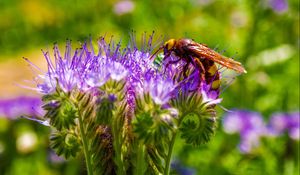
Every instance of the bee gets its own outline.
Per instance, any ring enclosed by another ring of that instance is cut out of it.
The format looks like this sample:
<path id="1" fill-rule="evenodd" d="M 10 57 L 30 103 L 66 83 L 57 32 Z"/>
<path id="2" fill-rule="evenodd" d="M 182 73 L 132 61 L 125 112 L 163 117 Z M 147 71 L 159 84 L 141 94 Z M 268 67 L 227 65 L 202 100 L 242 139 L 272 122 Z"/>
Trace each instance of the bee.
<path id="1" fill-rule="evenodd" d="M 173 52 L 178 59 L 170 61 L 166 64 L 166 68 L 171 64 L 175 64 L 182 60 L 186 63 L 183 68 L 182 72 L 184 77 L 187 77 L 187 72 L 190 64 L 192 64 L 195 68 L 199 70 L 201 78 L 208 83 L 210 83 L 213 89 L 218 89 L 220 86 L 220 76 L 217 67 L 215 63 L 217 63 L 225 67 L 233 70 L 239 73 L 246 73 L 246 71 L 240 62 L 238 62 L 232 59 L 222 55 L 218 53 L 204 44 L 197 43 L 191 39 L 170 39 L 161 46 L 150 58 L 150 59 L 158 52 L 163 49 L 164 53 L 164 60 L 169 57 Z"/>

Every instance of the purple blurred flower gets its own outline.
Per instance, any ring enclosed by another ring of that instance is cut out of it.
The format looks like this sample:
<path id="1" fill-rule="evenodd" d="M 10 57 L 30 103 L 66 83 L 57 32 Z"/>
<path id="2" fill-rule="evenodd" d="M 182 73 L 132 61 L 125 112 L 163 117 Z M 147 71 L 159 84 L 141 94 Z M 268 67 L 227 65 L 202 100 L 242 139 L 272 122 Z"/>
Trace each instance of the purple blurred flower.
<path id="1" fill-rule="evenodd" d="M 129 0 L 123 0 L 119 2 L 114 5 L 114 13 L 118 15 L 121 15 L 132 12 L 134 10 L 135 6 L 134 2 L 133 2 Z"/>
<path id="2" fill-rule="evenodd" d="M 260 144 L 260 137 L 263 136 L 263 133 L 258 130 L 252 129 L 247 129 L 249 130 L 244 130 L 244 132 L 242 132 L 240 136 L 241 136 L 241 141 L 238 147 L 242 153 L 250 153 L 253 149 L 258 147 Z"/>
<path id="3" fill-rule="evenodd" d="M 239 110 L 231 112 L 230 112 L 225 115 L 223 121 L 223 127 L 225 131 L 226 132 L 231 134 L 234 133 L 239 133 L 241 138 L 241 141 L 239 145 L 240 151 L 244 153 L 248 153 L 252 151 L 251 150 L 259 145 L 259 141 L 260 137 L 264 136 L 266 131 L 266 128 L 263 120 L 261 115 L 259 113 L 243 110 Z"/>
<path id="4" fill-rule="evenodd" d="M 241 138 L 241 142 L 239 146 L 240 150 L 245 153 L 251 152 L 251 150 L 259 145 L 259 141 L 261 137 L 266 136 L 272 136 L 270 137 L 278 136 L 284 133 L 284 132 L 288 132 L 288 134 L 291 139 L 298 140 L 300 139 L 300 116 L 299 112 L 289 113 L 276 113 L 272 115 L 267 126 L 265 124 L 260 114 L 254 112 L 246 111 L 234 111 L 224 116 L 223 123 L 223 127 L 226 132 L 231 134 L 234 133 L 239 133 Z"/>
<path id="5" fill-rule="evenodd" d="M 61 156 L 59 156 L 52 150 L 51 149 L 48 153 L 48 157 L 47 157 L 49 162 L 56 164 L 58 164 L 66 162 L 65 158 Z"/>
<path id="6" fill-rule="evenodd" d="M 41 99 L 36 97 L 30 97 L 23 96 L 14 98 L 8 99 L 4 99 L 0 100 L 0 117 L 6 117 L 10 119 L 16 119 L 23 115 L 26 115 L 34 117 L 42 116 L 44 112 L 41 107 Z"/>
<path id="7" fill-rule="evenodd" d="M 171 168 L 179 174 L 177 175 L 192 175 L 196 174 L 196 173 L 195 169 L 194 169 L 187 167 L 184 166 L 184 164 L 183 166 L 179 160 L 176 160 L 171 163 Z"/>
<path id="8" fill-rule="evenodd" d="M 287 11 L 288 9 L 288 4 L 287 0 L 270 0 L 269 5 L 270 3 L 271 8 L 278 13 L 282 13 Z"/>
<path id="9" fill-rule="evenodd" d="M 175 167 L 174 169 L 176 170 L 179 175 L 195 175 L 196 173 L 196 171 L 194 169 L 185 167 Z"/>
<path id="10" fill-rule="evenodd" d="M 287 127 L 288 125 L 288 117 L 287 119 L 286 114 L 282 113 L 277 113 L 272 115 L 269 121 L 269 134 L 274 135 L 279 135 L 283 133 Z"/>
<path id="11" fill-rule="evenodd" d="M 255 128 L 253 129 L 257 129 L 263 126 L 264 123 L 260 114 L 255 112 L 243 110 L 235 110 L 237 111 L 230 112 L 225 115 L 223 121 L 223 125 L 225 132 L 230 133 L 237 133 L 246 131 Z"/>
<path id="12" fill-rule="evenodd" d="M 290 138 L 294 139 L 295 140 L 300 140 L 300 114 L 299 112 L 295 112 L 290 114 L 290 119 L 288 127 L 288 130 Z"/>
<path id="13" fill-rule="evenodd" d="M 268 126 L 268 134 L 271 136 L 277 136 L 282 134 L 286 131 L 287 131 L 291 139 L 298 140 L 300 139 L 300 116 L 299 112 L 295 112 L 293 113 L 276 113 L 271 116 Z"/>

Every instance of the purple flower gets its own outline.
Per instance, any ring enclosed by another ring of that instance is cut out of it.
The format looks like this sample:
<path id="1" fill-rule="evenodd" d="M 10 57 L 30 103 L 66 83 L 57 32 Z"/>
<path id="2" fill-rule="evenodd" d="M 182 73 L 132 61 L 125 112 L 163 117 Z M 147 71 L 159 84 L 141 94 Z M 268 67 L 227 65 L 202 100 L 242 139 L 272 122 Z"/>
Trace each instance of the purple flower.
<path id="1" fill-rule="evenodd" d="M 260 114 L 255 112 L 243 110 L 235 110 L 237 111 L 228 112 L 224 117 L 223 121 L 223 125 L 225 132 L 230 133 L 235 133 L 242 132 L 253 129 L 258 129 L 262 127 L 263 127 L 264 123 Z"/>
<path id="2" fill-rule="evenodd" d="M 104 69 L 99 70 L 96 72 L 91 73 L 87 75 L 86 76 L 86 89 L 89 89 L 89 87 L 100 87 L 106 83 L 109 78 L 109 73 L 106 68 L 102 68 Z"/>
<path id="3" fill-rule="evenodd" d="M 299 130 L 300 126 L 300 117 L 299 112 L 296 112 L 292 113 L 276 113 L 271 116 L 268 126 L 268 134 L 271 136 L 277 136 L 282 134 L 287 131 L 290 137 L 291 138 L 295 140 L 299 140 L 300 138 Z"/>
<path id="4" fill-rule="evenodd" d="M 271 8 L 278 13 L 282 13 L 287 11 L 288 9 L 288 4 L 287 0 L 270 0 L 269 5 L 270 3 Z"/>
<path id="5" fill-rule="evenodd" d="M 299 112 L 295 112 L 290 114 L 290 119 L 288 127 L 288 130 L 290 138 L 294 139 L 295 140 L 300 140 L 300 114 Z"/>
<path id="6" fill-rule="evenodd" d="M 48 64 L 48 71 L 44 74 L 37 77 L 37 89 L 40 93 L 47 94 L 51 94 L 55 89 L 58 85 L 66 92 L 72 91 L 75 88 L 80 90 L 85 91 L 102 86 L 110 78 L 117 80 L 123 79 L 127 74 L 127 70 L 120 63 L 116 62 L 116 55 L 112 55 L 108 60 L 106 55 L 111 53 L 108 48 L 107 50 L 107 45 L 103 44 L 104 40 L 99 40 L 99 50 L 107 52 L 104 56 L 101 52 L 97 55 L 93 52 L 93 48 L 89 50 L 87 44 L 83 44 L 81 49 L 77 49 L 72 55 L 71 49 L 71 45 L 69 41 L 67 44 L 65 53 L 65 57 L 63 59 L 57 46 L 54 47 L 54 63 L 50 58 L 48 52 L 44 52 L 44 55 Z M 116 52 L 120 52 L 117 48 Z"/>
<path id="7" fill-rule="evenodd" d="M 76 50 L 72 54 L 71 43 L 67 42 L 65 54 L 64 59 L 61 55 L 57 45 L 54 46 L 54 60 L 51 59 L 48 52 L 44 52 L 45 58 L 48 64 L 48 70 L 45 74 L 40 75 L 36 78 L 37 84 L 37 91 L 43 94 L 51 94 L 55 89 L 58 84 L 63 91 L 68 92 L 72 91 L 74 89 L 78 89 L 84 91 L 92 90 L 92 89 L 100 87 L 105 84 L 107 80 L 112 79 L 118 81 L 126 77 L 128 72 L 122 64 L 117 61 L 120 57 L 124 57 L 126 55 L 121 55 L 119 48 L 115 48 L 115 52 L 111 53 L 111 48 L 105 43 L 104 38 L 101 38 L 98 43 L 99 49 L 99 54 L 95 54 L 92 46 L 86 43 L 82 45 L 82 48 Z M 30 63 L 30 64 L 35 68 L 37 67 Z"/>
<path id="8" fill-rule="evenodd" d="M 52 150 L 51 149 L 48 153 L 48 156 L 47 157 L 49 162 L 56 164 L 64 163 L 66 161 L 64 157 L 60 156 L 59 156 Z"/>
<path id="9" fill-rule="evenodd" d="M 114 80 L 119 81 L 125 77 L 127 76 L 128 72 L 122 64 L 117 62 L 113 62 L 110 64 L 107 65 L 111 68 L 109 69 L 110 71 L 110 77 Z"/>
<path id="10" fill-rule="evenodd" d="M 236 111 L 230 112 L 225 115 L 223 121 L 223 127 L 225 131 L 226 132 L 231 134 L 234 133 L 239 133 L 241 138 L 241 141 L 239 147 L 241 152 L 246 153 L 247 153 L 251 152 L 253 148 L 259 146 L 259 142 L 260 138 L 261 137 L 265 135 L 266 129 L 264 122 L 261 115 L 259 113 L 248 111 L 242 110 L 238 110 Z"/>
<path id="11" fill-rule="evenodd" d="M 199 70 L 191 65 L 189 69 L 191 73 L 186 77 L 182 76 L 182 71 L 186 63 L 183 61 L 167 66 L 167 59 L 176 59 L 171 56 L 165 60 L 162 65 L 157 65 L 153 63 L 153 59 L 150 59 L 152 49 L 152 43 L 153 33 L 147 42 L 144 37 L 142 49 L 138 50 L 133 36 L 132 41 L 126 48 L 121 50 L 120 43 L 116 44 L 112 41 L 108 44 L 103 37 L 98 40 L 98 49 L 94 48 L 91 43 L 86 43 L 82 44 L 81 48 L 72 51 L 71 43 L 67 41 L 65 53 L 62 55 L 56 44 L 54 47 L 54 58 L 50 58 L 49 52 L 43 52 L 47 62 L 48 68 L 47 72 L 42 72 L 36 79 L 37 85 L 36 90 L 43 94 L 52 94 L 58 86 L 65 92 L 71 92 L 74 90 L 79 90 L 82 92 L 89 92 L 95 95 L 103 94 L 104 89 L 100 88 L 110 80 L 117 81 L 123 80 L 125 83 L 124 89 L 127 102 L 129 106 L 129 110 L 133 110 L 135 106 L 135 98 L 143 93 L 149 93 L 151 97 L 156 104 L 163 105 L 167 103 L 172 97 L 176 97 L 176 93 L 182 91 L 190 93 L 199 93 L 203 98 L 203 102 L 209 105 L 213 104 L 217 104 L 221 102 L 219 95 L 219 88 L 212 90 L 211 85 L 201 79 Z M 27 60 L 34 68 L 40 69 Z"/>
<path id="12" fill-rule="evenodd" d="M 248 129 L 243 131 L 240 136 L 241 136 L 241 141 L 239 145 L 238 144 L 239 150 L 243 153 L 250 153 L 253 149 L 258 147 L 260 144 L 260 137 L 263 136 L 262 132 L 258 130 L 254 129 Z"/>
<path id="13" fill-rule="evenodd" d="M 269 129 L 270 133 L 269 134 L 274 135 L 276 135 L 274 136 L 279 135 L 283 133 L 287 127 L 288 125 L 288 121 L 289 123 L 287 116 L 286 118 L 286 114 L 282 113 L 277 113 L 272 115 L 269 121 Z"/>
<path id="14" fill-rule="evenodd" d="M 156 78 L 153 78 L 145 82 L 144 87 L 141 89 L 144 89 L 144 91 L 149 92 L 150 95 L 155 103 L 161 105 L 165 104 L 169 101 L 172 96 L 171 96 L 175 88 L 174 84 L 173 84 L 172 80 L 168 79 L 164 79 L 160 77 Z"/>
<path id="15" fill-rule="evenodd" d="M 103 142 L 92 136 L 93 132 L 102 135 L 107 133 L 117 139 L 127 138 L 128 132 L 137 136 L 132 141 L 136 139 L 150 145 L 163 137 L 168 141 L 170 135 L 179 128 L 186 142 L 197 145 L 208 142 L 216 127 L 215 105 L 221 102 L 219 98 L 219 84 L 212 87 L 211 83 L 218 83 L 213 77 L 205 78 L 198 67 L 190 65 L 189 69 L 181 62 L 166 67 L 164 60 L 162 64 L 155 64 L 151 58 L 152 46 L 152 34 L 147 42 L 143 39 L 142 49 L 138 51 L 134 38 L 125 49 L 120 49 L 120 43 L 116 44 L 112 41 L 107 44 L 103 38 L 98 39 L 98 47 L 95 52 L 92 44 L 85 43 L 73 52 L 69 41 L 63 57 L 56 45 L 54 49 L 54 58 L 50 58 L 49 52 L 43 52 L 49 69 L 37 77 L 37 91 L 43 94 L 43 108 L 48 112 L 44 115 L 45 121 L 33 120 L 48 126 L 53 126 L 56 130 L 51 139 L 51 144 L 59 155 L 64 155 L 67 159 L 70 155 L 75 156 L 79 148 L 80 140 L 86 136 L 89 141 L 102 144 L 104 150 L 112 148 L 123 148 L 122 144 L 116 146 L 113 140 Z M 195 117 L 199 117 L 200 126 L 190 119 L 179 126 L 181 120 L 185 117 Z M 194 174 L 193 170 L 181 168 L 177 170 L 182 174 Z M 89 127 L 86 134 L 79 136 L 71 131 L 81 130 Z M 163 156 L 159 153 L 156 158 L 163 160 Z M 218 81 L 220 76 L 217 71 L 216 76 Z M 105 131 L 102 127 L 107 127 L 110 131 Z M 107 163 L 114 160 L 112 156 Z M 92 160 L 86 155 L 87 161 Z M 83 144 L 84 150 L 87 144 Z M 156 59 L 160 60 L 159 55 Z M 187 75 L 184 74 L 187 69 Z"/>
<path id="16" fill-rule="evenodd" d="M 215 90 L 211 89 L 211 85 L 204 83 L 202 83 L 201 94 L 202 92 L 203 102 L 209 104 L 207 105 L 213 104 L 217 104 L 221 103 L 222 99 L 220 98 L 219 97 L 219 93 L 220 93 L 219 89 Z"/>
<path id="17" fill-rule="evenodd" d="M 110 79 L 117 81 L 126 80 L 126 94 L 129 105 L 134 106 L 134 100 L 137 90 L 148 91 L 158 104 L 164 103 L 170 99 L 169 95 L 173 88 L 173 83 L 167 78 L 161 79 L 163 73 L 153 66 L 153 60 L 150 60 L 150 55 L 152 39 L 153 35 L 151 35 L 147 44 L 143 46 L 143 51 L 138 50 L 134 41 L 129 46 L 122 50 L 120 48 L 120 44 L 115 45 L 112 41 L 108 45 L 102 37 L 98 41 L 98 54 L 95 53 L 92 44 L 84 43 L 81 48 L 72 52 L 71 43 L 67 41 L 66 49 L 63 57 L 60 52 L 57 45 L 54 46 L 54 59 L 51 59 L 48 52 L 43 52 L 48 65 L 48 71 L 36 77 L 37 86 L 36 90 L 43 94 L 52 94 L 58 85 L 64 92 L 69 92 L 75 89 L 78 89 L 84 92 L 87 91 L 91 91 L 102 86 Z M 34 68 L 38 68 L 27 60 Z M 164 85 L 166 89 L 161 89 Z M 138 88 L 147 88 L 145 89 L 137 89 Z M 149 86 L 143 86 L 148 84 Z"/>
<path id="18" fill-rule="evenodd" d="M 238 110 L 238 111 L 231 112 L 225 115 L 223 121 L 223 125 L 224 131 L 231 134 L 234 133 L 240 133 L 241 141 L 239 145 L 240 150 L 244 153 L 248 153 L 252 151 L 252 149 L 258 146 L 260 142 L 260 138 L 264 136 L 270 136 L 272 137 L 279 136 L 285 132 L 287 132 L 290 138 L 294 140 L 300 140 L 300 121 L 299 112 L 289 113 L 276 113 L 272 115 L 269 121 L 268 125 L 265 124 L 260 114 L 255 112 L 245 111 Z"/>
<path id="19" fill-rule="evenodd" d="M 128 0 L 123 0 L 119 2 L 114 5 L 114 13 L 118 15 L 121 15 L 132 12 L 134 9 L 135 5 L 132 1 Z"/>
<path id="20" fill-rule="evenodd" d="M 32 97 L 20 96 L 22 97 L 18 97 L 9 99 L 4 99 L 0 100 L 0 117 L 6 117 L 10 119 L 16 119 L 23 115 L 29 115 L 27 116 L 37 117 L 43 115 L 44 112 L 43 111 L 41 107 L 41 99 L 36 97 Z"/>

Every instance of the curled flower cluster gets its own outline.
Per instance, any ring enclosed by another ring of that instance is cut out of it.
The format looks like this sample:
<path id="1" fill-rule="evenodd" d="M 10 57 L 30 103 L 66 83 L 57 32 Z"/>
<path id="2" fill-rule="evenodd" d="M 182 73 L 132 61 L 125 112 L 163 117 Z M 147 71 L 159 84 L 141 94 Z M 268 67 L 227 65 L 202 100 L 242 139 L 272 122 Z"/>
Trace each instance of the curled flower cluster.
<path id="1" fill-rule="evenodd" d="M 237 111 L 230 112 L 225 115 L 223 119 L 223 127 L 226 133 L 232 134 L 235 133 L 239 133 L 241 138 L 241 143 L 240 141 L 239 147 L 240 151 L 244 153 L 250 153 L 254 149 L 258 147 L 260 143 L 260 138 L 265 137 L 272 137 L 279 136 L 287 131 L 291 139 L 295 140 L 299 140 L 300 138 L 299 134 L 300 124 L 299 120 L 300 118 L 299 112 L 290 113 L 277 113 L 272 115 L 267 125 L 263 120 L 263 117 L 259 113 L 250 111 L 242 110 L 235 110 Z"/>
<path id="2" fill-rule="evenodd" d="M 62 155 L 67 158 L 71 156 L 76 156 L 81 150 L 85 156 L 88 174 L 123 174 L 128 173 L 143 174 L 147 171 L 153 174 L 169 174 L 172 150 L 177 133 L 189 144 L 198 145 L 208 142 L 214 133 L 216 125 L 216 118 L 215 105 L 221 102 L 219 89 L 212 89 L 210 84 L 199 79 L 200 70 L 190 66 L 187 77 L 183 76 L 182 71 L 185 64 L 183 61 L 168 66 L 168 61 L 175 59 L 173 55 L 165 59 L 159 55 L 154 59 L 150 59 L 153 49 L 152 44 L 153 34 L 148 40 L 144 40 L 140 51 L 136 45 L 135 38 L 126 48 L 121 48 L 121 44 L 112 42 L 107 43 L 104 38 L 99 38 L 96 50 L 92 42 L 82 44 L 81 48 L 72 51 L 71 43 L 67 41 L 66 50 L 63 57 L 56 44 L 54 48 L 54 59 L 50 58 L 49 52 L 43 52 L 48 64 L 48 71 L 43 73 L 36 78 L 37 85 L 36 90 L 43 94 L 43 108 L 46 113 L 43 118 L 55 129 L 50 138 L 52 147 L 58 155 Z"/>

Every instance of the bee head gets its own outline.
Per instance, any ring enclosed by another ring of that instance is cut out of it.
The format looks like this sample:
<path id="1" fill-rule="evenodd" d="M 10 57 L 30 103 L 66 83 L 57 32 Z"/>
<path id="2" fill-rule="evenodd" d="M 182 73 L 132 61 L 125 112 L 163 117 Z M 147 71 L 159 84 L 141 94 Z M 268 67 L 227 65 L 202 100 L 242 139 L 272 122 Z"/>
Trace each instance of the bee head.
<path id="1" fill-rule="evenodd" d="M 164 43 L 164 55 L 169 55 L 174 47 L 175 47 L 176 41 L 175 39 L 171 39 L 167 41 Z"/>
<path id="2" fill-rule="evenodd" d="M 162 45 L 159 49 L 150 56 L 150 58 L 151 60 L 154 56 L 156 54 L 163 49 L 164 49 L 164 58 L 166 58 L 170 56 L 172 51 L 174 50 L 176 44 L 176 40 L 175 39 L 171 39 L 169 40 Z"/>

